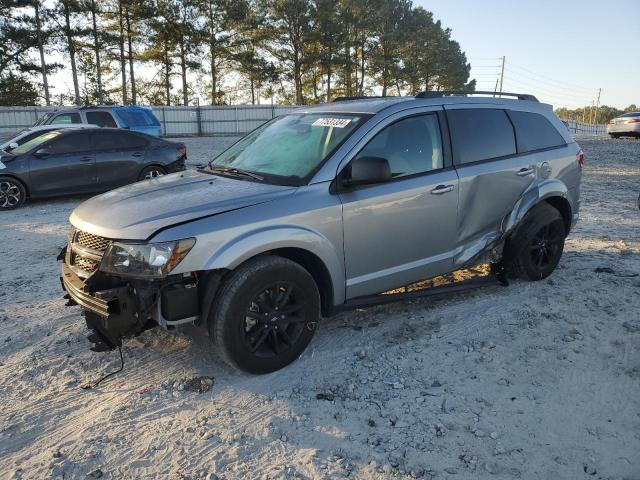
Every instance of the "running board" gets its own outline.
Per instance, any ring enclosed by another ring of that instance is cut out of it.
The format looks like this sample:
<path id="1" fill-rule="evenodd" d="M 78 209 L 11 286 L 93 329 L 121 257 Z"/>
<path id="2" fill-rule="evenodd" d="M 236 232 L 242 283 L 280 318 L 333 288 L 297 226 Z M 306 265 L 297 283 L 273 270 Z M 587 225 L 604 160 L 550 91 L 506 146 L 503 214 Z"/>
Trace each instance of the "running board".
<path id="1" fill-rule="evenodd" d="M 332 314 L 336 314 L 341 312 L 359 308 L 369 307 L 379 305 L 400 301 L 433 296 L 455 293 L 493 285 L 507 285 L 493 275 L 489 275 L 481 278 L 463 281 L 450 284 L 433 287 L 429 287 L 408 292 L 389 294 L 379 294 L 354 298 L 341 305 L 334 307 Z"/>

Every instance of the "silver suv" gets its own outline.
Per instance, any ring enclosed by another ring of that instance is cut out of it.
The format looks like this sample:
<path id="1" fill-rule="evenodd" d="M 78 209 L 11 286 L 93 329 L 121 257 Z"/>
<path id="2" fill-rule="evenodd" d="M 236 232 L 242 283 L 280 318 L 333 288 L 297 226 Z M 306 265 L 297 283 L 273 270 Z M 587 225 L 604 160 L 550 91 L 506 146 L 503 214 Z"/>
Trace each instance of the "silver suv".
<path id="1" fill-rule="evenodd" d="M 583 153 L 550 107 L 527 95 L 502 94 L 500 98 L 461 95 L 456 92 L 426 92 L 415 97 L 349 99 L 302 109 L 268 122 L 236 143 L 201 169 L 168 175 L 123 187 L 85 201 L 69 216 L 72 226 L 65 249 L 61 253 L 61 278 L 70 305 L 79 304 L 84 310 L 95 351 L 120 347 L 121 339 L 155 325 L 168 329 L 190 322 L 208 329 L 210 339 L 229 364 L 248 372 L 265 374 L 295 361 L 309 343 L 321 318 L 344 309 L 403 297 L 382 292 L 487 262 L 501 282 L 506 283 L 505 275 L 537 281 L 550 275 L 561 258 L 565 238 L 577 220 Z"/>

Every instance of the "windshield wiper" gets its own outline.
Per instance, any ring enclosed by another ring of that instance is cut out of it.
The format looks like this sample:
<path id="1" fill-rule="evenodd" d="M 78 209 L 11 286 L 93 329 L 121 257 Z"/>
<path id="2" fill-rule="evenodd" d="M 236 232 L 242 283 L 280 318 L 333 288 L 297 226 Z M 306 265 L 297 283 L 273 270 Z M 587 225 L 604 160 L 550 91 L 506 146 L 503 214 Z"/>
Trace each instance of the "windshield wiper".
<path id="1" fill-rule="evenodd" d="M 216 166 L 209 164 L 209 169 L 214 172 L 218 172 L 231 175 L 249 177 L 260 181 L 264 181 L 264 177 L 252 172 L 240 169 L 234 167 L 230 167 Z"/>

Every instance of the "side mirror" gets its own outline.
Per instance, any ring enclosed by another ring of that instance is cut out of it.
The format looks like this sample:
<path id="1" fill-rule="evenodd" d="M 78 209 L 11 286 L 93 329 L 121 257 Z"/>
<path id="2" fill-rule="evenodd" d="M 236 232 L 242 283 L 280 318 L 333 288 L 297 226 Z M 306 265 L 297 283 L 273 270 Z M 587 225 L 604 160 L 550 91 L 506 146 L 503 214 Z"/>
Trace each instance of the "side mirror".
<path id="1" fill-rule="evenodd" d="M 350 176 L 343 179 L 342 184 L 344 187 L 373 184 L 386 182 L 392 179 L 391 169 L 387 159 L 379 157 L 360 157 L 355 159 L 351 162 L 350 169 Z"/>
<path id="2" fill-rule="evenodd" d="M 34 157 L 39 158 L 44 158 L 50 155 L 50 149 L 47 147 L 44 147 L 37 149 L 33 154 Z"/>

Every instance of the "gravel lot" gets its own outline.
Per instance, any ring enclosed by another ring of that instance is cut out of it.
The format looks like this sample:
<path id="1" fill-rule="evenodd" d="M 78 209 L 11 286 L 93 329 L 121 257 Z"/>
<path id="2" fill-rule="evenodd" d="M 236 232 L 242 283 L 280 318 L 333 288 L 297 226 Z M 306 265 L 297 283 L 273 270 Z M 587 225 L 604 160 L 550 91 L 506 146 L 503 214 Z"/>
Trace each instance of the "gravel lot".
<path id="1" fill-rule="evenodd" d="M 154 329 L 124 344 L 125 370 L 92 390 L 80 390 L 80 385 L 120 366 L 117 353 L 96 354 L 88 350 L 87 333 L 78 308 L 66 308 L 62 299 L 55 257 L 65 242 L 68 215 L 83 198 L 33 202 L 19 210 L 0 214 L 0 478 L 160 478 L 164 479 L 337 478 L 405 478 L 640 479 L 640 213 L 636 204 L 640 188 L 640 141 L 580 140 L 586 155 L 581 220 L 569 237 L 559 269 L 547 280 L 535 283 L 515 282 L 507 288 L 497 286 L 438 300 L 419 300 L 351 312 L 324 321 L 306 353 L 290 367 L 266 376 L 249 376 L 232 371 L 219 360 L 200 331 L 192 328 L 175 335 Z M 191 164 L 203 162 L 234 139 L 186 138 Z M 184 380 L 199 375 L 214 376 L 214 385 L 207 393 L 188 392 Z"/>

